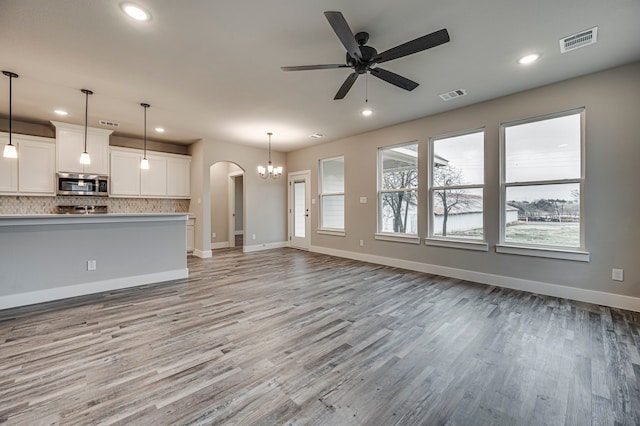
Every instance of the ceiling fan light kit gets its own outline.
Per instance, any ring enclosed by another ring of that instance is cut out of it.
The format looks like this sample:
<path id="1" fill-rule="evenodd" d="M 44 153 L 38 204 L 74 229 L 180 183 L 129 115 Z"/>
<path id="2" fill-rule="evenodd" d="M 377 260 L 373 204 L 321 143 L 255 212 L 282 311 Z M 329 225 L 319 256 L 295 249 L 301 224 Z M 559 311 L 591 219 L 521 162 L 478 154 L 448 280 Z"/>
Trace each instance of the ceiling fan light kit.
<path id="1" fill-rule="evenodd" d="M 347 51 L 345 64 L 332 64 L 293 66 L 280 67 L 284 71 L 296 71 L 343 68 L 351 68 L 354 72 L 348 76 L 336 94 L 334 100 L 344 99 L 344 98 L 360 75 L 368 73 L 380 79 L 405 90 L 410 91 L 414 90 L 419 84 L 409 79 L 377 66 L 379 64 L 426 50 L 440 45 L 449 42 L 450 38 L 446 29 L 442 29 L 400 45 L 380 53 L 372 47 L 366 45 L 370 35 L 365 32 L 359 32 L 354 35 L 341 12 L 333 11 L 325 11 L 325 16 L 339 39 Z"/>

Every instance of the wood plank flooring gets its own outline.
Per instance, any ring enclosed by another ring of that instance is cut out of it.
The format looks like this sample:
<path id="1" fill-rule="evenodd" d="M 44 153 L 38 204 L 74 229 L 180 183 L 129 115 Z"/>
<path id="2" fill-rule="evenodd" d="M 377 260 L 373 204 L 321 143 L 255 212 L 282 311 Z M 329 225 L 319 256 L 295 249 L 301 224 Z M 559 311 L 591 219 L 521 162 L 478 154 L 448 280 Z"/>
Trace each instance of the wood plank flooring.
<path id="1" fill-rule="evenodd" d="M 289 249 L 243 254 L 239 249 L 215 251 L 212 259 L 189 258 L 190 279 L 0 311 L 0 422 L 15 425 L 72 425 L 83 424 L 160 425 L 170 424 L 307 425 L 623 425 L 640 424 L 640 314 Z"/>

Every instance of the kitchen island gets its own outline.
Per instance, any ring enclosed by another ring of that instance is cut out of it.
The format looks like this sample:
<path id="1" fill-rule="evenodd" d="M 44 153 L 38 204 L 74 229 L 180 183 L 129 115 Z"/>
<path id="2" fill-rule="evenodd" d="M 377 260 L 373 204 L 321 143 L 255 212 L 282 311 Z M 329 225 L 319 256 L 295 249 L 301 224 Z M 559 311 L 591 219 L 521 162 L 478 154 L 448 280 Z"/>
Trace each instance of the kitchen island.
<path id="1" fill-rule="evenodd" d="M 8 308 L 123 288 L 184 278 L 189 277 L 186 265 L 186 224 L 188 213 L 159 213 L 153 214 L 37 215 L 0 215 L 0 309 Z"/>

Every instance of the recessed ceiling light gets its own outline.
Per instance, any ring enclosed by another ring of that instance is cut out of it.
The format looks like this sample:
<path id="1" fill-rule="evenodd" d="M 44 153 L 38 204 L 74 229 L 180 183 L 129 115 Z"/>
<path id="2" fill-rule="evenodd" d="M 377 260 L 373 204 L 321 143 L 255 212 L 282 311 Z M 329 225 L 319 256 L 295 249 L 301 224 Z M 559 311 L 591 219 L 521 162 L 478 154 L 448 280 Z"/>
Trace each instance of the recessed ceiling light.
<path id="1" fill-rule="evenodd" d="M 165 129 L 161 127 L 156 127 L 154 130 L 159 133 L 161 133 L 165 132 Z"/>
<path id="2" fill-rule="evenodd" d="M 319 133 L 315 133 L 309 136 L 312 138 L 314 138 L 318 139 L 323 137 L 323 134 Z"/>
<path id="3" fill-rule="evenodd" d="M 150 20 L 150 14 L 144 9 L 134 4 L 130 3 L 121 3 L 121 8 L 127 15 L 136 20 L 141 21 L 146 21 Z"/>
<path id="4" fill-rule="evenodd" d="M 367 117 L 373 114 L 373 112 L 370 108 L 366 108 L 360 113 L 364 116 Z"/>
<path id="5" fill-rule="evenodd" d="M 519 64 L 525 65 L 530 64 L 534 62 L 539 59 L 540 55 L 535 53 L 533 54 L 529 54 L 520 58 L 518 61 Z"/>
<path id="6" fill-rule="evenodd" d="M 58 114 L 56 115 L 64 116 L 68 115 L 68 112 L 64 110 L 59 109 L 55 109 L 57 110 L 54 110 L 54 113 Z"/>

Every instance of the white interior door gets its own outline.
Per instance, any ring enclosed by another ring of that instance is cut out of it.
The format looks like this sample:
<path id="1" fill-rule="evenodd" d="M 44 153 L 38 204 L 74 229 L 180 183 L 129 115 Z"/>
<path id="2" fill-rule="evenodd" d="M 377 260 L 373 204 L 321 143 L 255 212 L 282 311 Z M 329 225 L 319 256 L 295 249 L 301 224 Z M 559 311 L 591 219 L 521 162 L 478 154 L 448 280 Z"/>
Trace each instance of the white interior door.
<path id="1" fill-rule="evenodd" d="M 310 197 L 310 171 L 290 173 L 288 182 L 289 192 L 289 238 L 291 247 L 308 250 L 310 245 L 310 215 L 309 211 Z"/>

